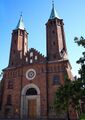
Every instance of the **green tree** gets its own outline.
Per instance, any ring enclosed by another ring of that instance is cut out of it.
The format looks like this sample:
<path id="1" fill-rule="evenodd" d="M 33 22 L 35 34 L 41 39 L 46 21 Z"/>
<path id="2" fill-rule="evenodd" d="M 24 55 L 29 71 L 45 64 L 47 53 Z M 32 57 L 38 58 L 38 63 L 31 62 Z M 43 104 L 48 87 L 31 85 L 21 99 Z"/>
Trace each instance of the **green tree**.
<path id="1" fill-rule="evenodd" d="M 85 93 L 85 51 L 83 52 L 82 53 L 82 58 L 81 56 L 77 62 L 77 63 L 81 65 L 81 67 L 79 71 L 77 72 L 80 74 L 80 78 L 77 79 L 80 79 L 82 86 L 82 87 L 84 90 Z M 85 48 L 85 39 L 81 36 L 80 38 L 76 37 L 75 36 L 74 40 L 76 44 L 77 42 L 78 46 L 81 46 Z"/>
<path id="2" fill-rule="evenodd" d="M 68 114 L 69 109 L 69 105 L 71 104 L 75 104 L 74 105 L 77 110 L 78 112 L 80 108 L 79 105 L 80 107 L 79 103 L 79 99 L 80 100 L 83 93 L 83 90 L 81 88 L 80 80 L 71 81 L 71 80 L 66 79 L 65 82 L 65 84 L 60 86 L 57 91 L 56 94 L 55 103 L 54 101 L 55 110 L 58 112 L 66 112 Z"/>
<path id="3" fill-rule="evenodd" d="M 80 74 L 80 77 L 73 81 L 66 79 L 65 78 L 65 82 L 63 86 L 62 84 L 58 89 L 56 93 L 56 95 L 54 105 L 57 112 L 63 112 L 63 111 L 68 113 L 68 109 L 70 104 L 74 104 L 78 112 L 80 109 L 80 105 L 79 100 L 81 100 L 82 96 L 85 95 L 85 52 L 83 52 L 82 55 L 77 62 L 77 63 L 81 65 L 81 67 L 78 73 Z M 85 40 L 82 36 L 79 38 L 75 37 L 74 39 L 75 43 L 77 43 L 80 47 L 80 45 L 84 47 L 85 49 Z"/>

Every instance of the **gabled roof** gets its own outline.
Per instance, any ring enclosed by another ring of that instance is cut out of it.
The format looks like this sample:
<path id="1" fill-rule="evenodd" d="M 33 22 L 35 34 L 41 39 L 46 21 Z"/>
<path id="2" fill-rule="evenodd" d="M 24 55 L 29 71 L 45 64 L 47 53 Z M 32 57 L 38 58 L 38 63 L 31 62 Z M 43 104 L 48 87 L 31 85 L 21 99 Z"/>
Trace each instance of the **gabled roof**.
<path id="1" fill-rule="evenodd" d="M 57 18 L 59 19 L 59 17 L 54 6 L 54 2 L 52 5 L 51 15 L 50 13 L 50 18 L 48 19 L 52 19 Z"/>
<path id="2" fill-rule="evenodd" d="M 16 27 L 16 29 L 26 30 L 25 29 L 25 28 L 23 20 L 22 15 L 21 15 L 18 23 Z"/>
<path id="3" fill-rule="evenodd" d="M 26 55 L 25 58 L 26 56 L 27 60 L 26 62 L 27 64 L 38 63 L 42 63 L 46 62 L 46 57 L 40 53 L 40 52 L 33 48 L 29 49 L 29 50 Z"/>

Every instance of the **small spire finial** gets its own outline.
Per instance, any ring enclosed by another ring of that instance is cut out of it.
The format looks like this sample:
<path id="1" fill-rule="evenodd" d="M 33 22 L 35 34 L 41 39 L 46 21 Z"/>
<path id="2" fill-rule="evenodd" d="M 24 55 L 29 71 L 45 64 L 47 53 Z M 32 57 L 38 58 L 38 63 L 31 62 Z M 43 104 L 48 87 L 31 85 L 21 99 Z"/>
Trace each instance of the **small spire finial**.
<path id="1" fill-rule="evenodd" d="M 21 10 L 21 15 L 20 15 L 22 18 L 22 12 Z"/>
<path id="2" fill-rule="evenodd" d="M 54 0 L 52 0 L 52 7 L 54 7 Z"/>

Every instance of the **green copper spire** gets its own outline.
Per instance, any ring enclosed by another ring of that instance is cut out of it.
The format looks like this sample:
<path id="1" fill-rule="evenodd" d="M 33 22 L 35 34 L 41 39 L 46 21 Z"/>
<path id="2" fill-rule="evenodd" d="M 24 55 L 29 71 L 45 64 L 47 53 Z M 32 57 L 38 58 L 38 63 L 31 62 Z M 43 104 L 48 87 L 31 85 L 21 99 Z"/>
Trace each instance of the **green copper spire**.
<path id="1" fill-rule="evenodd" d="M 54 5 L 54 1 L 52 1 L 52 8 L 50 16 L 49 20 L 50 19 L 59 18 L 59 17 L 55 9 Z"/>
<path id="2" fill-rule="evenodd" d="M 19 20 L 19 21 L 16 28 L 17 29 L 25 30 L 25 28 L 24 23 L 22 17 L 22 13 Z"/>

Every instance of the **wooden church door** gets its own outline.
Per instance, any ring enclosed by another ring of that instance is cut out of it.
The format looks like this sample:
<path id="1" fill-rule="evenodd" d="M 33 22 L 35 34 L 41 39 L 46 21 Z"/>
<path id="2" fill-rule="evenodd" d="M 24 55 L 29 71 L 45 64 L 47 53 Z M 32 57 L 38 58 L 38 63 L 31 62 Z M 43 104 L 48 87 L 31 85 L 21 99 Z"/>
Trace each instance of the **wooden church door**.
<path id="1" fill-rule="evenodd" d="M 37 116 L 37 111 L 36 100 L 35 99 L 31 100 L 33 99 L 29 100 L 28 101 L 28 118 L 33 119 L 35 119 Z"/>

